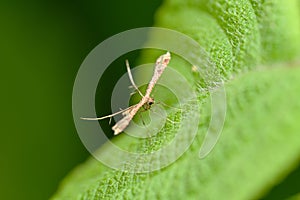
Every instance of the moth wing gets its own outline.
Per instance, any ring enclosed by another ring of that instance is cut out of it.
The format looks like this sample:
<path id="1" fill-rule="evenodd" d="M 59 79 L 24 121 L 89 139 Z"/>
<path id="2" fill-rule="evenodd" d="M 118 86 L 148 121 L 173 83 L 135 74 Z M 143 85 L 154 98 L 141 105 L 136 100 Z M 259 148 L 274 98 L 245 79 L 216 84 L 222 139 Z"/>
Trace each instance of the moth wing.
<path id="1" fill-rule="evenodd" d="M 129 124 L 132 119 L 133 116 L 128 114 L 125 116 L 112 127 L 113 132 L 114 130 L 114 135 L 117 135 L 123 131 Z"/>
<path id="2" fill-rule="evenodd" d="M 123 113 L 124 117 L 113 126 L 112 129 L 114 131 L 114 135 L 117 135 L 123 131 L 129 124 L 132 119 L 136 113 L 140 108 L 143 105 L 140 103 L 135 105 L 134 105 L 130 107 L 132 109 L 129 109 L 124 112 Z"/>

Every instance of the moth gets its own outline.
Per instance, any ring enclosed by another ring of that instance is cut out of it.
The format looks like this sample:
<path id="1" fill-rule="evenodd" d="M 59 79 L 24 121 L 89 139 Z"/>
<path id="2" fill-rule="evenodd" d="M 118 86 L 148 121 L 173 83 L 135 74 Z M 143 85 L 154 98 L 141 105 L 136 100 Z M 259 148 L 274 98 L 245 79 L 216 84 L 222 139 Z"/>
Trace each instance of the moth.
<path id="1" fill-rule="evenodd" d="M 146 90 L 145 95 L 143 95 L 136 85 L 133 79 L 130 69 L 129 64 L 127 59 L 126 62 L 126 66 L 128 73 L 129 78 L 132 85 L 142 98 L 139 103 L 138 103 L 118 112 L 105 116 L 97 118 L 82 118 L 80 119 L 87 120 L 100 120 L 113 117 L 114 116 L 120 114 L 122 114 L 124 117 L 113 126 L 112 129 L 114 131 L 114 135 L 117 135 L 123 131 L 129 124 L 138 111 L 142 107 L 146 110 L 150 109 L 151 107 L 155 102 L 153 98 L 150 95 L 155 85 L 165 69 L 169 63 L 171 58 L 170 52 L 166 52 L 168 53 L 162 55 L 156 60 L 154 72 L 152 77 L 148 85 Z"/>

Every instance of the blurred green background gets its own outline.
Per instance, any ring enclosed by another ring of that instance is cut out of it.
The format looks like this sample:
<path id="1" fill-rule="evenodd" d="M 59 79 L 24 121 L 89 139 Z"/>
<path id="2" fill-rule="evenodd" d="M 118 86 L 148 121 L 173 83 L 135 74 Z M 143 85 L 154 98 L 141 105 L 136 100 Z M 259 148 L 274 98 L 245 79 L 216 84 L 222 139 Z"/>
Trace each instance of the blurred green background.
<path id="1" fill-rule="evenodd" d="M 85 56 L 97 45 L 108 37 L 125 30 L 138 27 L 153 25 L 153 16 L 157 7 L 161 4 L 161 0 L 143 1 L 134 0 L 130 1 L 82 1 L 34 1 L 0 1 L 0 15 L 1 35 L 0 39 L 1 87 L 1 141 L 0 145 L 1 159 L 0 171 L 1 175 L 0 199 L 47 199 L 55 192 L 60 181 L 72 168 L 85 160 L 89 155 L 79 140 L 73 123 L 71 101 L 73 83 L 78 69 Z M 296 192 L 299 184 L 300 174 L 298 168 L 268 195 L 264 199 L 282 199 Z"/>
<path id="2" fill-rule="evenodd" d="M 73 123 L 71 101 L 73 83 L 78 69 L 82 61 L 93 48 L 108 37 L 125 30 L 136 27 L 149 26 L 153 25 L 153 15 L 156 9 L 161 4 L 160 0 L 146 1 L 94 1 L 65 1 L 38 1 L 34 0 L 24 1 L 13 1 L 0 1 L 1 46 L 0 50 L 1 76 L 1 141 L 0 145 L 1 151 L 1 172 L 0 199 L 39 199 L 48 199 L 56 190 L 60 181 L 74 167 L 85 160 L 89 155 L 80 141 Z"/>

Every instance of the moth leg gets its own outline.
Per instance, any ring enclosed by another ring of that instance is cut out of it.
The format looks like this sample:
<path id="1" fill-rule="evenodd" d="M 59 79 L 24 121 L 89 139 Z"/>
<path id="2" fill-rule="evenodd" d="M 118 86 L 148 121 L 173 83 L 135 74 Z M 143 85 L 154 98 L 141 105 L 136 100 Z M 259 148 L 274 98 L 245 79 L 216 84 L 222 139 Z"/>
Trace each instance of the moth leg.
<path id="1" fill-rule="evenodd" d="M 168 105 L 166 103 L 162 102 L 158 102 L 155 104 L 160 104 L 169 108 L 176 109 L 180 111 L 182 111 L 182 109 L 180 108 Z"/>
<path id="2" fill-rule="evenodd" d="M 167 115 L 165 119 L 169 122 L 173 124 L 180 124 L 180 122 L 177 122 L 172 120 L 168 118 L 168 117 Z M 163 118 L 162 114 L 158 112 L 157 112 L 153 109 L 150 111 L 152 112 L 157 115 L 158 115 Z M 179 109 L 180 112 L 182 112 L 182 109 L 176 108 Z"/>
<path id="3" fill-rule="evenodd" d="M 126 66 L 129 78 L 132 85 L 132 87 L 134 87 L 136 91 L 140 94 L 141 97 L 145 97 L 144 96 L 138 88 L 135 83 L 133 79 L 133 76 L 132 76 L 128 60 L 124 61 L 126 62 Z M 135 93 L 134 91 L 133 95 Z"/>
<path id="4" fill-rule="evenodd" d="M 146 128 L 146 124 L 142 115 L 141 112 L 144 112 L 142 111 L 140 112 L 138 112 L 138 113 L 144 127 L 145 126 Z"/>

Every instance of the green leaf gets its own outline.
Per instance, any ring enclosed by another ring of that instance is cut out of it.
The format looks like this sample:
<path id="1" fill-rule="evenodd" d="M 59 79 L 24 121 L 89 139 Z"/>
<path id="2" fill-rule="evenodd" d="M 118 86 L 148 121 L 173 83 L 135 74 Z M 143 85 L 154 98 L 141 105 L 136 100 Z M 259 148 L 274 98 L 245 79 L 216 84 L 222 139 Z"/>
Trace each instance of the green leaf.
<path id="1" fill-rule="evenodd" d="M 201 113 L 198 134 L 189 149 L 175 162 L 169 166 L 158 171 L 147 173 L 133 173 L 114 170 L 105 166 L 92 158 L 71 172 L 63 181 L 58 192 L 53 196 L 52 200 L 73 199 L 249 199 L 259 198 L 293 168 L 299 161 L 300 141 L 299 133 L 300 127 L 298 120 L 300 116 L 300 63 L 293 64 L 289 62 L 299 56 L 300 48 L 300 32 L 299 1 L 295 0 L 282 1 L 236 0 L 190 0 L 186 1 L 168 0 L 158 11 L 156 17 L 156 25 L 180 31 L 192 37 L 207 51 L 210 58 L 215 64 L 218 71 L 217 76 L 226 81 L 227 109 L 226 121 L 219 141 L 209 156 L 202 160 L 197 157 L 211 118 L 209 96 L 198 93 L 200 110 L 193 109 L 195 105 L 191 103 L 184 105 L 183 114 L 190 117 L 199 112 Z M 121 135 L 112 140 L 117 145 L 144 153 L 153 152 L 173 139 L 177 127 L 167 122 L 162 130 L 154 138 L 143 140 L 134 140 L 125 135 Z M 184 119 L 178 112 L 172 112 L 168 115 L 174 122 L 179 122 Z M 186 67 L 182 72 L 191 81 L 205 87 L 200 80 L 192 79 Z M 98 150 L 109 154 L 112 150 L 108 145 Z M 178 58 L 174 58 L 174 67 L 184 65 Z M 137 166 L 129 166 L 125 163 L 124 168 L 129 170 Z M 279 60 L 283 63 L 275 65 Z"/>
<path id="2" fill-rule="evenodd" d="M 252 199 L 274 184 L 279 174 L 286 174 L 297 160 L 300 149 L 300 139 L 299 135 L 300 127 L 298 123 L 300 112 L 294 112 L 300 109 L 300 92 L 300 68 L 282 68 L 274 70 L 266 70 L 248 73 L 238 78 L 226 85 L 228 100 L 228 109 L 227 116 L 221 139 L 211 154 L 206 159 L 200 160 L 197 155 L 202 142 L 202 137 L 198 137 L 188 151 L 177 161 L 170 166 L 160 171 L 148 174 L 139 174 L 127 173 L 113 170 L 104 166 L 92 158 L 81 166 L 76 169 L 64 180 L 59 191 L 53 199 L 101 199 L 105 198 L 118 199 L 142 199 L 146 198 L 175 199 L 202 197 L 204 199 Z M 203 113 L 204 119 L 200 126 L 200 133 L 205 132 L 208 127 L 206 122 L 210 115 L 209 111 Z M 110 151 L 108 148 L 101 151 Z M 119 142 L 122 142 L 122 135 Z"/>
<path id="3" fill-rule="evenodd" d="M 287 199 L 288 200 L 299 200 L 300 198 L 300 194 L 298 194 L 292 197 Z"/>

